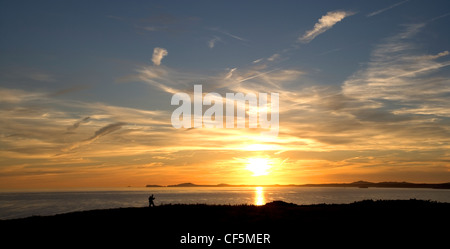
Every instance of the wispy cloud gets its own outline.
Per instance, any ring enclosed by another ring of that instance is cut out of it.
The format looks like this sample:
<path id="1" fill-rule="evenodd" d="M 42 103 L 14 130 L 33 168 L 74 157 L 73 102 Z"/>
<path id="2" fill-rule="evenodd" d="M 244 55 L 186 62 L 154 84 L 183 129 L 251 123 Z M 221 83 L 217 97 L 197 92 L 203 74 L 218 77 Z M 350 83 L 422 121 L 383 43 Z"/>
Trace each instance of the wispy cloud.
<path id="1" fill-rule="evenodd" d="M 281 70 L 277 68 L 275 69 L 270 70 L 263 72 L 258 72 L 255 74 L 248 77 L 242 78 L 240 78 L 237 82 L 241 83 L 246 81 L 260 77 L 271 73 L 278 70 Z"/>
<path id="2" fill-rule="evenodd" d="M 31 92 L 18 89 L 14 89 L 4 88 L 0 87 L 0 103 L 11 103 L 15 104 L 19 103 L 24 102 L 40 99 L 44 97 L 44 94 L 39 92 Z"/>
<path id="3" fill-rule="evenodd" d="M 0 69 L 0 75 L 4 81 L 5 79 L 16 82 L 19 81 L 32 81 L 46 83 L 53 83 L 58 81 L 58 75 L 41 70 L 38 69 L 25 67 L 9 66 L 10 67 Z"/>
<path id="4" fill-rule="evenodd" d="M 367 68 L 356 73 L 345 82 L 343 87 L 344 93 L 350 96 L 367 99 L 378 99 L 407 101 L 411 104 L 415 101 L 424 101 L 426 93 L 433 94 L 442 94 L 449 90 L 445 88 L 436 88 L 436 84 L 437 76 L 429 78 L 431 74 L 444 67 L 449 66 L 449 61 L 440 62 L 435 60 L 449 55 L 448 51 L 444 51 L 434 55 L 425 55 L 419 53 L 417 47 L 410 39 L 423 29 L 426 26 L 422 23 L 407 26 L 404 31 L 387 39 L 372 52 L 372 58 Z M 416 93 L 423 93 L 419 95 Z M 419 104 L 417 102 L 413 105 Z"/>
<path id="5" fill-rule="evenodd" d="M 354 12 L 348 11 L 330 11 L 325 15 L 320 18 L 316 24 L 315 24 L 313 29 L 308 31 L 302 36 L 298 38 L 298 42 L 299 41 L 303 43 L 309 43 L 319 35 L 323 33 L 331 28 L 337 23 L 341 21 L 345 18 L 354 14 Z"/>
<path id="6" fill-rule="evenodd" d="M 255 60 L 251 63 L 256 64 L 264 60 L 264 58 L 260 58 Z"/>
<path id="7" fill-rule="evenodd" d="M 374 49 L 367 67 L 355 73 L 344 82 L 342 88 L 342 94 L 356 103 L 372 103 L 372 106 L 354 108 L 345 110 L 360 122 L 364 122 L 365 129 L 369 130 L 367 125 L 370 124 L 374 140 L 380 142 L 384 148 L 394 148 L 400 146 L 404 149 L 425 149 L 429 150 L 436 149 L 436 144 L 449 145 L 446 137 L 450 136 L 446 121 L 450 116 L 449 108 L 450 104 L 449 98 L 450 94 L 449 78 L 441 73 L 444 68 L 450 66 L 450 61 L 437 60 L 450 54 L 446 51 L 431 55 L 423 54 L 413 39 L 425 26 L 421 24 L 407 25 L 404 31 L 386 39 Z M 379 134 L 384 140 L 377 139 L 375 134 Z M 395 146 L 392 141 L 399 142 Z"/>
<path id="8" fill-rule="evenodd" d="M 126 125 L 126 123 L 122 122 L 116 122 L 118 123 L 113 123 L 105 126 L 96 131 L 93 136 L 90 137 L 82 141 L 78 142 L 76 142 L 73 144 L 68 148 L 61 150 L 64 152 L 68 152 L 82 146 L 85 146 L 92 143 L 101 137 L 111 133 L 118 130 L 122 128 L 122 126 Z"/>
<path id="9" fill-rule="evenodd" d="M 426 55 L 419 57 L 420 59 L 427 60 L 432 60 L 442 57 L 449 55 L 449 51 L 444 51 L 442 52 L 441 52 L 435 55 Z"/>
<path id="10" fill-rule="evenodd" d="M 382 9 L 372 12 L 367 15 L 367 17 L 371 17 L 377 15 L 393 8 L 403 4 L 409 1 L 410 0 L 406 0 L 399 2 Z"/>
<path id="11" fill-rule="evenodd" d="M 4 92 L 8 97 L 8 99 L 1 98 L 0 107 L 0 114 L 3 118 L 0 127 L 2 131 L 0 135 L 0 144 L 7 146 L 7 150 L 0 153 L 2 157 L 39 159 L 44 158 L 51 158 L 56 155 L 61 155 L 61 151 L 72 154 L 76 153 L 73 149 L 90 144 L 98 139 L 118 130 L 130 122 L 134 125 L 128 130 L 151 130 L 145 134 L 155 133 L 160 127 L 171 126 L 165 118 L 164 111 L 153 111 L 107 105 L 108 104 L 71 101 L 50 97 L 49 94 L 12 89 L 0 89 L 0 97 Z M 106 149 L 109 145 L 94 144 L 95 149 L 90 148 L 95 151 Z M 75 110 L 79 113 L 86 115 L 81 118 L 69 110 Z M 135 132 L 137 138 L 143 134 Z M 108 139 L 115 140 L 112 135 Z M 83 130 L 79 128 L 84 124 Z"/>
<path id="12" fill-rule="evenodd" d="M 281 57 L 281 55 L 277 53 L 274 54 L 268 58 L 266 59 L 269 61 L 275 61 L 280 59 Z"/>
<path id="13" fill-rule="evenodd" d="M 168 55 L 168 51 L 166 49 L 158 47 L 155 47 L 153 53 L 152 58 L 152 62 L 157 66 L 161 64 L 161 60 L 164 59 L 162 58 Z"/>
<path id="14" fill-rule="evenodd" d="M 177 70 L 171 68 L 160 66 L 147 66 L 136 69 L 137 73 L 136 75 L 130 76 L 130 80 L 138 80 L 144 82 L 161 90 L 165 92 L 173 94 L 179 92 L 185 91 L 191 83 L 199 80 L 200 79 L 206 79 L 208 76 L 203 76 L 188 73 Z"/>
<path id="15" fill-rule="evenodd" d="M 231 68 L 227 74 L 226 73 L 225 79 L 229 79 L 233 76 L 233 72 L 238 68 L 232 68 L 232 70 Z"/>
<path id="16" fill-rule="evenodd" d="M 158 31 L 162 29 L 154 26 L 148 26 L 141 28 L 147 31 L 153 32 L 154 31 Z"/>
<path id="17" fill-rule="evenodd" d="M 440 19 L 443 18 L 450 16 L 450 12 L 444 14 L 433 18 L 428 21 L 427 22 L 427 23 L 435 21 Z"/>
<path id="18" fill-rule="evenodd" d="M 53 97 L 62 95 L 70 93 L 79 91 L 84 90 L 90 87 L 86 85 L 77 85 L 75 86 L 59 90 L 49 94 L 49 97 Z"/>
<path id="19" fill-rule="evenodd" d="M 103 127 L 96 131 L 93 136 L 85 140 L 91 142 L 103 136 L 113 132 L 120 129 L 123 126 L 127 124 L 123 122 L 118 122 L 116 123 L 110 124 Z"/>
<path id="20" fill-rule="evenodd" d="M 249 40 L 247 39 L 236 35 L 231 33 L 218 28 L 209 28 L 210 30 L 215 31 L 221 33 L 230 37 L 241 41 L 245 41 L 245 42 Z"/>
<path id="21" fill-rule="evenodd" d="M 213 48 L 215 47 L 216 42 L 222 41 L 221 40 L 221 38 L 217 36 L 214 36 L 213 38 L 208 41 L 208 47 L 212 49 Z"/>
<path id="22" fill-rule="evenodd" d="M 67 128 L 68 131 L 72 131 L 78 128 L 80 125 L 89 121 L 90 117 L 86 117 L 82 119 L 78 121 L 77 121 L 71 126 Z"/>
<path id="23" fill-rule="evenodd" d="M 46 73 L 31 73 L 27 76 L 31 79 L 36 81 L 47 82 L 55 82 L 56 80 L 54 76 L 50 74 Z"/>

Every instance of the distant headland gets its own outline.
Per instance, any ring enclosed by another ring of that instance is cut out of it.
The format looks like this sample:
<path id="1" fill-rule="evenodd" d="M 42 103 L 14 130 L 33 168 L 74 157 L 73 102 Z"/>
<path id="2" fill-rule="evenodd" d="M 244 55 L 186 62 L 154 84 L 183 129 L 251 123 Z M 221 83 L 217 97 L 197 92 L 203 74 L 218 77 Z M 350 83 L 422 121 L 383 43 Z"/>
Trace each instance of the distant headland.
<path id="1" fill-rule="evenodd" d="M 227 184 L 223 183 L 214 185 L 200 185 L 192 183 L 184 183 L 172 185 L 162 186 L 164 185 L 146 185 L 146 187 L 345 187 L 368 188 L 422 188 L 445 189 L 450 189 L 450 182 L 446 183 L 421 183 L 399 182 L 378 182 L 378 183 L 363 181 L 357 181 L 350 183 L 338 183 L 316 184 L 303 184 L 299 185 L 295 184 L 281 185 L 282 184 L 266 185 L 237 185 Z"/>

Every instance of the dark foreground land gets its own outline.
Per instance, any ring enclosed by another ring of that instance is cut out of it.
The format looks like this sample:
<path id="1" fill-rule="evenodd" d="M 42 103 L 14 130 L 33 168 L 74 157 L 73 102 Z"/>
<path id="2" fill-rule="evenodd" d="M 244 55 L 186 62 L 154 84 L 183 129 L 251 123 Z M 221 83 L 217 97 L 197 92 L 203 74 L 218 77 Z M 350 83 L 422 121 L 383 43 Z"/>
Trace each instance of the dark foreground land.
<path id="1" fill-rule="evenodd" d="M 395 201 L 363 201 L 350 204 L 321 205 L 297 205 L 280 202 L 273 202 L 263 206 L 241 205 L 232 206 L 226 205 L 167 205 L 148 208 L 126 208 L 77 212 L 51 216 L 0 221 L 1 240 L 3 245 L 13 242 L 13 248 L 25 248 L 20 245 L 39 247 L 78 248 L 110 247 L 117 248 L 309 248 L 314 247 L 323 248 L 327 247 L 342 248 L 356 247 L 361 248 L 400 248 L 415 247 L 436 248 L 448 245 L 450 230 L 450 203 L 440 203 L 416 200 L 399 200 Z M 183 237 L 192 243 L 194 235 L 196 243 L 181 244 Z"/>

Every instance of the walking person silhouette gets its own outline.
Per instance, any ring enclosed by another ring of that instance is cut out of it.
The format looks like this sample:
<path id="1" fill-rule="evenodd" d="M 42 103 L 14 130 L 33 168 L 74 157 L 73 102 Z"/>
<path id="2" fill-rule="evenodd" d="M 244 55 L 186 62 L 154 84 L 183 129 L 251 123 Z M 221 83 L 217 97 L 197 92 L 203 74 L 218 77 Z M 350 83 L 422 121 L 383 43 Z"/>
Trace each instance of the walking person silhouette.
<path id="1" fill-rule="evenodd" d="M 148 199 L 149 201 L 149 207 L 153 207 L 151 206 L 155 207 L 154 201 L 155 199 L 154 195 L 152 193 L 151 197 L 150 195 Z"/>

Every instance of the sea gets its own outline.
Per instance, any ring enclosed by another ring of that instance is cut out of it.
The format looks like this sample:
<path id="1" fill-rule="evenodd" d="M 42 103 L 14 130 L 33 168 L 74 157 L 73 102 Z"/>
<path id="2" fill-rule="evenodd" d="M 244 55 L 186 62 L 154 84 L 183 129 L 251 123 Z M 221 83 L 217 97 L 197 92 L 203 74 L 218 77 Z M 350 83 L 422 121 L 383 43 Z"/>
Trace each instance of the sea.
<path id="1" fill-rule="evenodd" d="M 0 219 L 10 219 L 34 216 L 44 216 L 79 211 L 99 209 L 108 209 L 126 207 L 143 207 L 148 206 L 148 198 L 152 193 L 155 198 L 155 205 L 174 204 L 205 204 L 236 205 L 240 204 L 261 205 L 278 200 L 301 205 L 316 204 L 341 204 L 364 200 L 403 200 L 416 199 L 450 203 L 450 189 L 400 188 L 366 188 L 344 187 L 147 187 L 137 188 L 130 187 L 126 188 L 111 188 L 29 191 L 18 190 L 14 191 L 0 190 Z"/>

